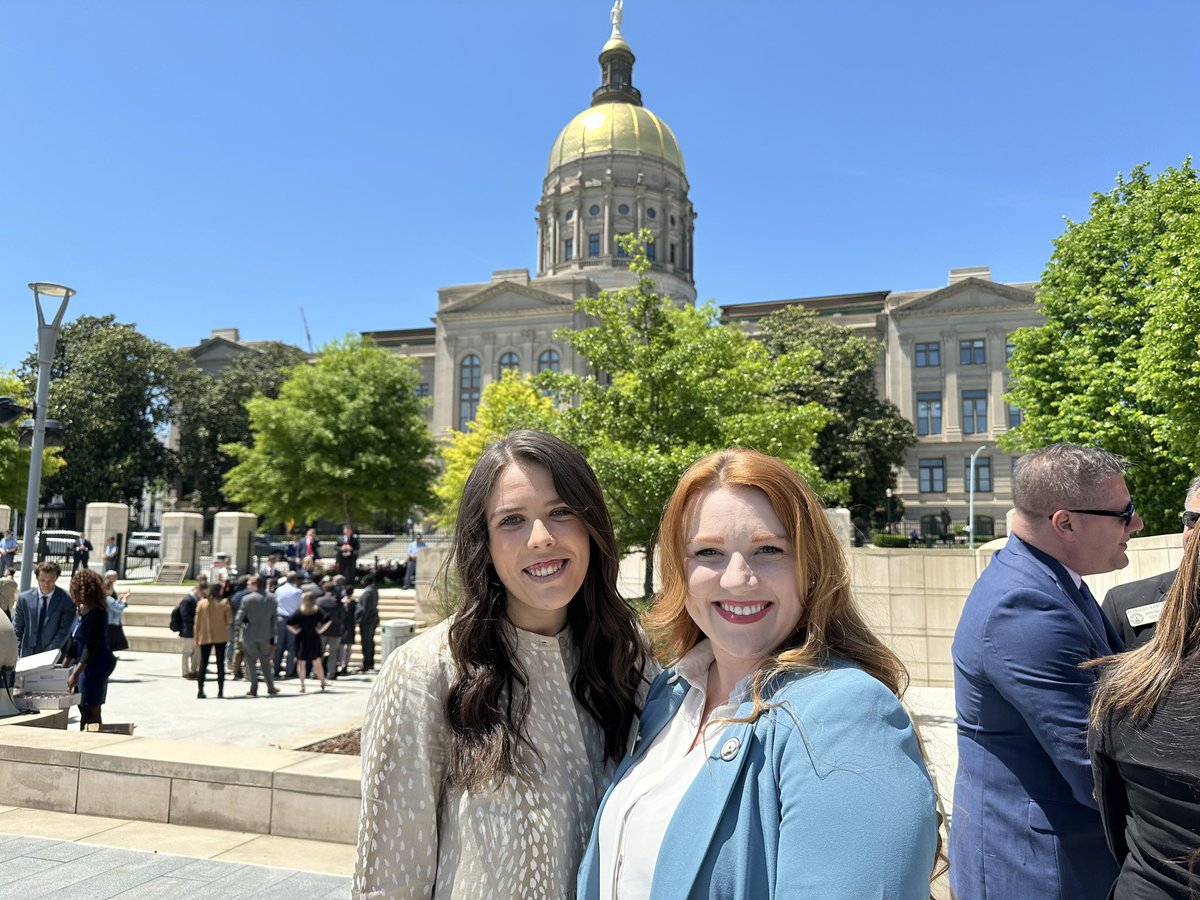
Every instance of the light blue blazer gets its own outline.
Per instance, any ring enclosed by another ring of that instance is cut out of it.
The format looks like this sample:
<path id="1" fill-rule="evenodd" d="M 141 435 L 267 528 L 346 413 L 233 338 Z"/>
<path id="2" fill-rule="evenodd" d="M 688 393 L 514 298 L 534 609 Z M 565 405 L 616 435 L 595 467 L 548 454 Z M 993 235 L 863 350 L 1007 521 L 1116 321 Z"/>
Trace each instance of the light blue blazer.
<path id="1" fill-rule="evenodd" d="M 908 714 L 884 684 L 844 662 L 830 669 L 789 677 L 768 700 L 778 705 L 752 723 L 730 724 L 713 744 L 709 759 L 681 801 L 669 825 L 655 865 L 651 894 L 652 899 L 705 898 L 844 900 L 927 899 L 938 833 L 935 795 Z M 613 784 L 620 780 L 679 709 L 690 685 L 668 668 L 651 685 L 634 748 L 618 767 Z M 577 880 L 579 900 L 599 898 L 598 827 L 593 829 Z M 745 702 L 735 715 L 748 715 L 752 704 Z M 600 805 L 597 822 L 611 793 L 611 787 Z"/>

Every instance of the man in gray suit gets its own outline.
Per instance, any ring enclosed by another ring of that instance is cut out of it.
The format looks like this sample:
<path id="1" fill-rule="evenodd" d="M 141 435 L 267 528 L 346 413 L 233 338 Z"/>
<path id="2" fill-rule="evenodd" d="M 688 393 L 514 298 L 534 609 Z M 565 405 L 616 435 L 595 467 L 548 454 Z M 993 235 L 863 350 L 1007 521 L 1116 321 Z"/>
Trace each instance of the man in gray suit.
<path id="1" fill-rule="evenodd" d="M 17 640 L 20 658 L 61 647 L 65 641 L 75 617 L 75 608 L 68 593 L 55 585 L 62 571 L 56 562 L 44 561 L 35 568 L 37 585 L 19 595 L 13 620 L 13 629 Z"/>
<path id="2" fill-rule="evenodd" d="M 276 603 L 274 595 L 262 593 L 263 579 L 259 574 L 250 575 L 247 586 L 250 591 L 242 598 L 233 627 L 242 629 L 243 650 L 251 686 L 246 696 L 257 697 L 259 667 L 267 684 L 268 694 L 272 695 L 280 693 L 274 684 L 273 667 L 273 648 L 276 632 Z"/>
<path id="3" fill-rule="evenodd" d="M 1178 569 L 1151 577 L 1117 586 L 1108 591 L 1102 603 L 1102 610 L 1123 639 L 1127 650 L 1132 650 L 1145 644 L 1153 637 L 1166 595 L 1172 585 Z M 1190 483 L 1185 499 L 1185 509 L 1182 514 L 1183 532 L 1183 543 L 1185 547 L 1195 531 L 1200 517 L 1200 476 Z"/>

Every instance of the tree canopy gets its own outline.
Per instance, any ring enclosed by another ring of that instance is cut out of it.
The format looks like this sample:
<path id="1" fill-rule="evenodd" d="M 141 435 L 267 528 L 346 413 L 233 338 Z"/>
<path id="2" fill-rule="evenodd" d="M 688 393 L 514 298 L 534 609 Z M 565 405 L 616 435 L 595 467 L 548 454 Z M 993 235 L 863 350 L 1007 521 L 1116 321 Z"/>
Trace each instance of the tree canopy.
<path id="1" fill-rule="evenodd" d="M 419 372 L 414 361 L 398 357 L 364 339 L 348 337 L 325 346 L 311 365 L 296 366 L 283 382 L 275 399 L 259 395 L 246 402 L 252 444 L 225 444 L 221 449 L 237 462 L 224 478 L 226 495 L 270 522 L 305 521 L 326 518 L 353 524 L 377 510 L 400 515 L 429 503 L 435 447 L 423 414 L 423 402 L 417 395 Z"/>
<path id="2" fill-rule="evenodd" d="M 113 314 L 100 317 L 82 316 L 62 326 L 52 365 L 48 415 L 64 423 L 65 437 L 61 455 L 66 464 L 43 482 L 43 496 L 62 494 L 68 508 L 81 508 L 91 502 L 119 502 L 138 505 L 147 483 L 163 480 L 172 473 L 172 460 L 161 437 L 172 414 L 172 406 L 185 358 L 177 351 L 138 332 L 133 324 L 117 323 Z M 36 352 L 27 358 L 20 372 L 27 396 L 34 396 L 37 377 Z"/>
<path id="3" fill-rule="evenodd" d="M 440 527 L 452 528 L 456 519 L 458 503 L 467 478 L 488 443 L 517 429 L 528 428 L 550 431 L 557 414 L 552 400 L 531 385 L 529 376 L 523 376 L 513 370 L 506 370 L 500 380 L 489 383 L 483 390 L 474 420 L 468 423 L 466 431 L 452 431 L 441 451 L 443 469 L 433 490 L 438 502 L 437 521 Z"/>
<path id="4" fill-rule="evenodd" d="M 1188 482 L 1200 472 L 1200 313 L 1200 183 L 1189 159 L 1180 168 L 1168 168 L 1155 178 L 1139 165 L 1110 192 L 1094 194 L 1088 220 L 1068 223 L 1045 270 L 1038 299 L 1046 325 L 1016 331 L 1010 366 L 1013 376 L 1007 400 L 1023 412 L 1024 421 L 1000 440 L 1002 445 L 1015 450 L 1036 448 L 1058 440 L 1101 446 L 1126 457 L 1134 464 L 1126 476 L 1149 534 L 1179 531 L 1178 514 Z"/>
<path id="5" fill-rule="evenodd" d="M 906 450 L 917 443 L 913 427 L 893 403 L 879 398 L 875 369 L 882 349 L 879 340 L 854 334 L 850 328 L 834 323 L 801 306 L 792 306 L 761 319 L 763 342 L 773 359 L 792 353 L 796 357 L 792 379 L 781 386 L 779 396 L 791 404 L 815 403 L 831 414 L 818 434 L 811 458 L 827 483 L 843 485 L 842 499 L 851 509 L 873 511 L 883 503 L 886 489 L 895 486 L 895 472 L 903 463 Z"/>
<path id="6" fill-rule="evenodd" d="M 31 450 L 19 448 L 19 427 L 15 425 L 8 428 L 0 428 L 0 504 L 8 505 L 15 511 L 24 511 L 28 479 Z M 0 373 L 0 396 L 11 397 L 24 405 L 32 405 L 32 399 L 23 398 L 24 386 L 14 373 Z M 44 480 L 61 469 L 64 464 L 58 448 L 43 450 L 42 476 Z"/>
<path id="7" fill-rule="evenodd" d="M 224 507 L 230 505 L 223 492 L 223 478 L 233 465 L 233 458 L 221 449 L 224 444 L 247 442 L 249 438 L 249 418 L 245 403 L 255 396 L 275 398 L 289 372 L 306 358 L 303 352 L 289 345 L 271 342 L 238 356 L 216 377 L 207 376 L 194 366 L 187 373 L 178 396 L 176 424 L 179 438 L 177 463 L 182 482 L 182 495 L 194 498 L 195 504 L 201 508 Z"/>
<path id="8" fill-rule="evenodd" d="M 816 434 L 824 425 L 828 415 L 814 404 L 782 405 L 775 399 L 782 386 L 796 377 L 793 357 L 772 360 L 764 348 L 737 329 L 716 323 L 716 307 L 681 307 L 655 291 L 644 249 L 650 233 L 619 237 L 631 258 L 630 269 L 638 275 L 637 285 L 580 300 L 577 307 L 595 323 L 579 330 L 563 330 L 557 335 L 586 358 L 598 375 L 543 371 L 533 384 L 550 388 L 566 404 L 555 424 L 555 431 L 582 451 L 600 478 L 622 551 L 640 547 L 646 555 L 645 593 L 652 591 L 652 558 L 662 511 L 682 472 L 695 460 L 713 450 L 739 444 L 785 459 L 822 491 L 825 486 L 810 457 Z"/>

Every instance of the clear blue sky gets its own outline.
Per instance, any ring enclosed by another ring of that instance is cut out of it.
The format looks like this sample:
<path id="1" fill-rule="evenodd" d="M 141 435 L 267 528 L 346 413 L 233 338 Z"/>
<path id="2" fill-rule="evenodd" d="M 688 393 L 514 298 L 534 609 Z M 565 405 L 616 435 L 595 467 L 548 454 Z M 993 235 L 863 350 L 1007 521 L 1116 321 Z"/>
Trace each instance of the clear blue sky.
<path id="1" fill-rule="evenodd" d="M 453 0 L 424 4 L 386 0 L 40 0 L 0 3 L 0 79 L 6 138 L 0 156 L 0 369 L 14 367 L 33 346 L 36 320 L 27 281 L 56 280 L 76 288 L 69 315 L 110 313 L 173 345 L 194 344 L 214 327 L 239 327 L 244 339 L 278 339 L 303 346 L 302 306 L 317 344 L 350 331 L 426 326 L 440 286 L 487 279 L 494 268 L 535 267 L 535 209 L 551 141 L 600 83 L 596 57 L 609 32 L 609 0 Z M 684 151 L 696 211 L 696 280 L 700 296 L 724 303 L 944 284 L 949 267 L 989 264 L 998 281 L 1037 280 L 1065 218 L 1085 217 L 1091 192 L 1111 188 L 1115 175 L 1145 161 L 1155 170 L 1178 164 L 1200 144 L 1196 89 L 1200 3 L 1032 0 L 933 2 L 744 2 L 627 0 L 623 31 L 638 57 L 634 77 L 646 104 L 672 126 Z"/>

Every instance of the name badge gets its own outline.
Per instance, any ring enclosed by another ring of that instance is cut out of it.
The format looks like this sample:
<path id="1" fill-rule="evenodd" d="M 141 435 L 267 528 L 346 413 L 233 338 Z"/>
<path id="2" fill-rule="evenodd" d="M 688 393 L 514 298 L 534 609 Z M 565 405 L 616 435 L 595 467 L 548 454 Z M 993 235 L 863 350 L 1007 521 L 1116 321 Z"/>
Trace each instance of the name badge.
<path id="1" fill-rule="evenodd" d="M 1126 615 L 1131 626 L 1138 627 L 1156 623 L 1160 617 L 1165 602 L 1161 601 L 1155 603 L 1128 609 Z"/>

